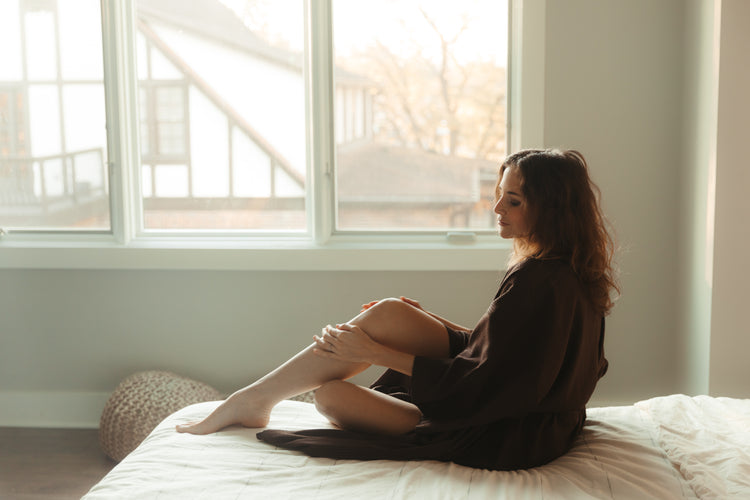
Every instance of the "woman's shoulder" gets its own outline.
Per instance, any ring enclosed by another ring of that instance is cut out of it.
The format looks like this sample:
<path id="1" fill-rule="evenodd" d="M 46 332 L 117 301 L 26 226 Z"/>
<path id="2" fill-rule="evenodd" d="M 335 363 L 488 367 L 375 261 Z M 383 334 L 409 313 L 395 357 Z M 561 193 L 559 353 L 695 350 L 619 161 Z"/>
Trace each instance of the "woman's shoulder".
<path id="1" fill-rule="evenodd" d="M 497 296 L 498 297 L 512 290 L 522 294 L 530 294 L 537 297 L 549 294 L 557 295 L 562 294 L 571 294 L 577 296 L 581 293 L 581 283 L 571 265 L 563 259 L 546 259 L 528 258 L 510 267 L 502 281 Z"/>
<path id="2" fill-rule="evenodd" d="M 566 281 L 577 281 L 576 275 L 570 263 L 563 259 L 555 258 L 528 258 L 511 266 L 510 266 L 506 273 L 506 279 L 512 277 L 516 279 L 531 280 L 536 282 L 540 281 L 557 282 L 561 280 Z"/>
<path id="3" fill-rule="evenodd" d="M 561 259 L 541 259 L 529 258 L 510 267 L 507 272 L 493 301 L 492 313 L 501 303 L 510 306 L 517 314 L 524 310 L 531 311 L 541 307 L 546 307 L 551 303 L 559 303 L 561 298 L 565 301 L 572 300 L 577 300 L 581 293 L 580 285 L 576 276 L 570 265 Z"/>

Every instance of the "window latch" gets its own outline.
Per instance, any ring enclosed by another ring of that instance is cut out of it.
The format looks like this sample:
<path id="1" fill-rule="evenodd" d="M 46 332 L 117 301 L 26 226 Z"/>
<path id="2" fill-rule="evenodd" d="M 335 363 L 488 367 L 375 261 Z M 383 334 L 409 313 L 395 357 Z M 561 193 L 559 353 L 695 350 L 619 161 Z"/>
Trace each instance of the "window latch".
<path id="1" fill-rule="evenodd" d="M 472 232 L 448 232 L 446 236 L 447 241 L 452 244 L 463 245 L 470 245 L 476 243 L 476 234 Z"/>

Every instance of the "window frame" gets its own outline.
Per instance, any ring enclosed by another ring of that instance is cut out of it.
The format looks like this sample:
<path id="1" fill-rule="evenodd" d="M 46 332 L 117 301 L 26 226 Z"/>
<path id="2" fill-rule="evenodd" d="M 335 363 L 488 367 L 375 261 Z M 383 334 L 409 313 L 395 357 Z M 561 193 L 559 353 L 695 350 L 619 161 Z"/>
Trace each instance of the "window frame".
<path id="1" fill-rule="evenodd" d="M 340 231 L 335 230 L 334 163 L 334 102 L 331 0 L 304 0 L 306 49 L 304 71 L 306 99 L 308 183 L 305 203 L 309 229 L 300 233 L 146 230 L 139 227 L 138 221 L 143 219 L 142 206 L 137 200 L 141 172 L 138 145 L 138 92 L 136 64 L 136 27 L 135 4 L 133 0 L 101 0 L 106 110 L 109 133 L 107 137 L 111 231 L 4 231 L 0 226 L 0 268 L 71 269 L 336 270 L 497 270 L 503 267 L 511 250 L 511 244 L 496 234 L 455 231 L 410 231 L 395 233 Z M 509 151 L 543 144 L 544 50 L 545 7 L 542 0 L 509 0 L 509 34 L 507 132 Z"/>

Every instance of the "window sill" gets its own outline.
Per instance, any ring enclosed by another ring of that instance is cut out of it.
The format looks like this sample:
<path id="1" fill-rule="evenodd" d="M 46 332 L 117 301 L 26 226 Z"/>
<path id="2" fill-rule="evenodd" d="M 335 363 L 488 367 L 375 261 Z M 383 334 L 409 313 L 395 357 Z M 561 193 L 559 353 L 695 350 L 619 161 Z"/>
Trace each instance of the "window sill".
<path id="1" fill-rule="evenodd" d="M 16 241 L 8 240 L 0 242 L 0 269 L 101 269 L 124 270 L 145 269 L 166 270 L 331 271 L 462 271 L 499 270 L 503 268 L 511 250 L 511 244 L 495 236 L 482 236 L 470 244 L 455 244 L 433 238 L 415 239 L 411 241 L 375 241 L 371 238 L 354 238 L 333 240 L 324 245 L 318 245 L 307 239 L 265 239 L 252 241 L 231 238 L 206 240 L 162 239 L 135 240 L 127 244 L 119 244 L 107 238 L 92 238 L 86 241 Z"/>

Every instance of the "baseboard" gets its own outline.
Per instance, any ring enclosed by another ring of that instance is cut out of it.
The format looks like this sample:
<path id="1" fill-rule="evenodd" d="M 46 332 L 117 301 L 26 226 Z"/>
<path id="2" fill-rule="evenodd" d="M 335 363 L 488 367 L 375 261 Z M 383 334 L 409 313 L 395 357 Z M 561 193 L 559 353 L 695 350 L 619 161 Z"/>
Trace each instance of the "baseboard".
<path id="1" fill-rule="evenodd" d="M 98 428 L 102 411 L 110 394 L 106 392 L 43 392 L 39 391 L 19 392 L 10 392 L 0 391 L 0 426 L 11 427 L 73 428 Z"/>

